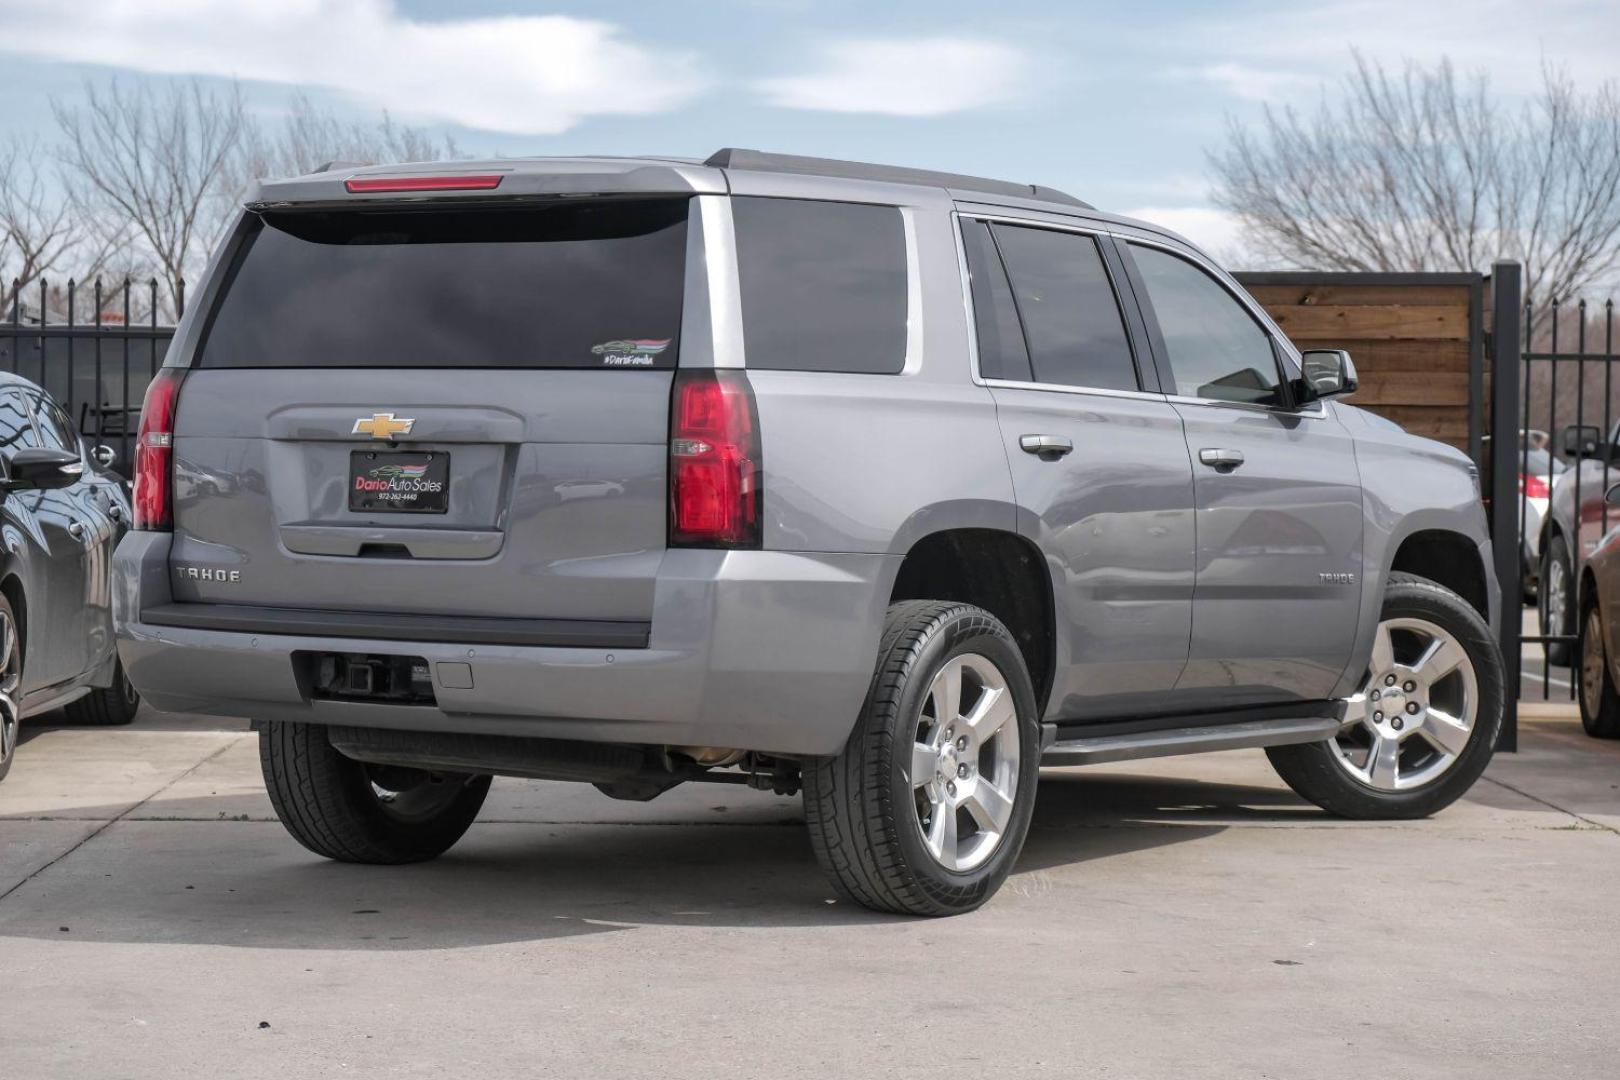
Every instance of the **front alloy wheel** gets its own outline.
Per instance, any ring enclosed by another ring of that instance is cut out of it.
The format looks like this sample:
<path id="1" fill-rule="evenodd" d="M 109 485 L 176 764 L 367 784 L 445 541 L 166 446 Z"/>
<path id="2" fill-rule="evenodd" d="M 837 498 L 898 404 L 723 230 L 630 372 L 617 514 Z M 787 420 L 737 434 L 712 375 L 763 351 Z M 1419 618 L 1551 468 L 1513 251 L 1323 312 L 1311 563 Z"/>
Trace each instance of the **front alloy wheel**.
<path id="1" fill-rule="evenodd" d="M 1452 634 L 1432 621 L 1419 618 L 1400 618 L 1383 621 L 1377 628 L 1368 678 L 1361 691 L 1350 700 L 1345 726 L 1333 742 L 1335 761 L 1357 781 L 1379 791 L 1394 792 L 1420 787 L 1433 781 L 1454 765 L 1468 744 L 1479 709 L 1478 676 L 1464 648 Z"/>
<path id="2" fill-rule="evenodd" d="M 1335 736 L 1318 743 L 1271 747 L 1265 752 L 1281 778 L 1299 795 L 1340 816 L 1359 819 L 1419 818 L 1445 808 L 1466 792 L 1488 765 L 1503 722 L 1506 680 L 1497 643 L 1483 615 L 1451 589 L 1412 574 L 1392 571 L 1388 580 L 1367 671 L 1359 691 L 1345 702 L 1344 722 Z"/>

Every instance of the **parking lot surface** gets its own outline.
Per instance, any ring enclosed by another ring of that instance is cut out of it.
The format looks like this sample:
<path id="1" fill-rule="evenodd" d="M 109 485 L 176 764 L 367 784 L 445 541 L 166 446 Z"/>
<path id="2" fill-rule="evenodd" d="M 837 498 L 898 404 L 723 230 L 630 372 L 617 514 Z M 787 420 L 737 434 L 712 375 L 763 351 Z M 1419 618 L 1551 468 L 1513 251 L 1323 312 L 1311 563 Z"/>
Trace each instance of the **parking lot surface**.
<path id="1" fill-rule="evenodd" d="M 479 824 L 439 862 L 400 868 L 343 867 L 306 854 L 276 824 L 259 780 L 256 737 L 234 722 L 144 713 L 134 728 L 106 730 L 36 723 L 0 793 L 0 1073 L 9 1077 L 596 1076 L 719 1077 L 1434 1077 L 1613 1076 L 1620 1053 L 1620 746 L 1589 741 L 1568 718 L 1526 722 L 1519 755 L 1501 756 L 1467 799 L 1430 821 L 1366 825 L 1332 820 L 1287 793 L 1256 751 L 1045 773 L 1028 845 L 1009 885 L 981 912 L 939 922 L 880 916 L 834 901 L 810 853 L 798 801 L 730 787 L 688 785 L 648 804 L 616 803 L 583 786 L 498 780 Z"/>

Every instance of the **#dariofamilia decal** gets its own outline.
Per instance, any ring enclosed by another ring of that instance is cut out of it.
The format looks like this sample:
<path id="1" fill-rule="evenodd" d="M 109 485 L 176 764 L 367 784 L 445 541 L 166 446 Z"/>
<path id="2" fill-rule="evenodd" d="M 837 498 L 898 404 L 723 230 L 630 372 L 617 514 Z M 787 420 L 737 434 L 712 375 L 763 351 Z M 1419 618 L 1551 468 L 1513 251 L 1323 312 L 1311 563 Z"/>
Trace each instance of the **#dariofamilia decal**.
<path id="1" fill-rule="evenodd" d="M 618 339 L 594 345 L 591 351 L 600 358 L 605 366 L 652 366 L 655 358 L 668 347 L 672 339 Z"/>

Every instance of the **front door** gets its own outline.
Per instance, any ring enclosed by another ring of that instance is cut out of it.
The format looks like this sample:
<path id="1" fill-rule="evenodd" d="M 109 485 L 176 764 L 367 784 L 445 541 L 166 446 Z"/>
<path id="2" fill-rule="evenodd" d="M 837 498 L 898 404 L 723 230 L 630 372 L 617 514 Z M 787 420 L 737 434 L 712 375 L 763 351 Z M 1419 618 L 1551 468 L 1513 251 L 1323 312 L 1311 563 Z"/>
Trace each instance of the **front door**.
<path id="1" fill-rule="evenodd" d="M 1243 705 L 1294 698 L 1325 699 L 1340 678 L 1353 649 L 1360 608 L 1363 538 L 1361 489 L 1352 440 L 1332 412 L 1319 403 L 1294 409 L 1283 374 L 1289 359 L 1269 331 L 1225 284 L 1191 258 L 1154 245 L 1126 244 L 1136 290 L 1161 367 L 1160 375 L 1183 422 L 1196 485 L 1197 563 L 1189 660 L 1177 688 L 1196 692 L 1210 705 Z"/>
<path id="2" fill-rule="evenodd" d="M 1056 671 L 1048 716 L 1069 720 L 1165 711 L 1186 661 L 1193 585 L 1193 480 L 1178 415 L 1160 393 L 1144 390 L 1103 245 L 1086 232 L 964 218 L 963 233 L 971 280 L 980 375 L 992 389 L 1021 516 L 1020 529 L 1045 555 L 1054 588 Z"/>

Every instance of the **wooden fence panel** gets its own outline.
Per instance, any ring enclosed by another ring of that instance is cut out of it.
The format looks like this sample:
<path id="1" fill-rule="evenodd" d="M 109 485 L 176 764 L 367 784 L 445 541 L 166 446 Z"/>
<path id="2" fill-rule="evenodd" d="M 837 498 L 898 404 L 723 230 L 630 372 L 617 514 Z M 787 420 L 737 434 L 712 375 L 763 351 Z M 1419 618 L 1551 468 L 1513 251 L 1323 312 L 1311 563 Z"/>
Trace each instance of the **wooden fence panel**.
<path id="1" fill-rule="evenodd" d="M 1412 433 L 1438 439 L 1477 455 L 1482 428 L 1483 402 L 1474 400 L 1483 354 L 1483 278 L 1470 274 L 1374 274 L 1289 272 L 1285 273 L 1241 273 L 1236 275 L 1299 348 L 1343 348 L 1351 353 L 1361 378 L 1361 389 L 1347 401 L 1393 420 Z"/>

